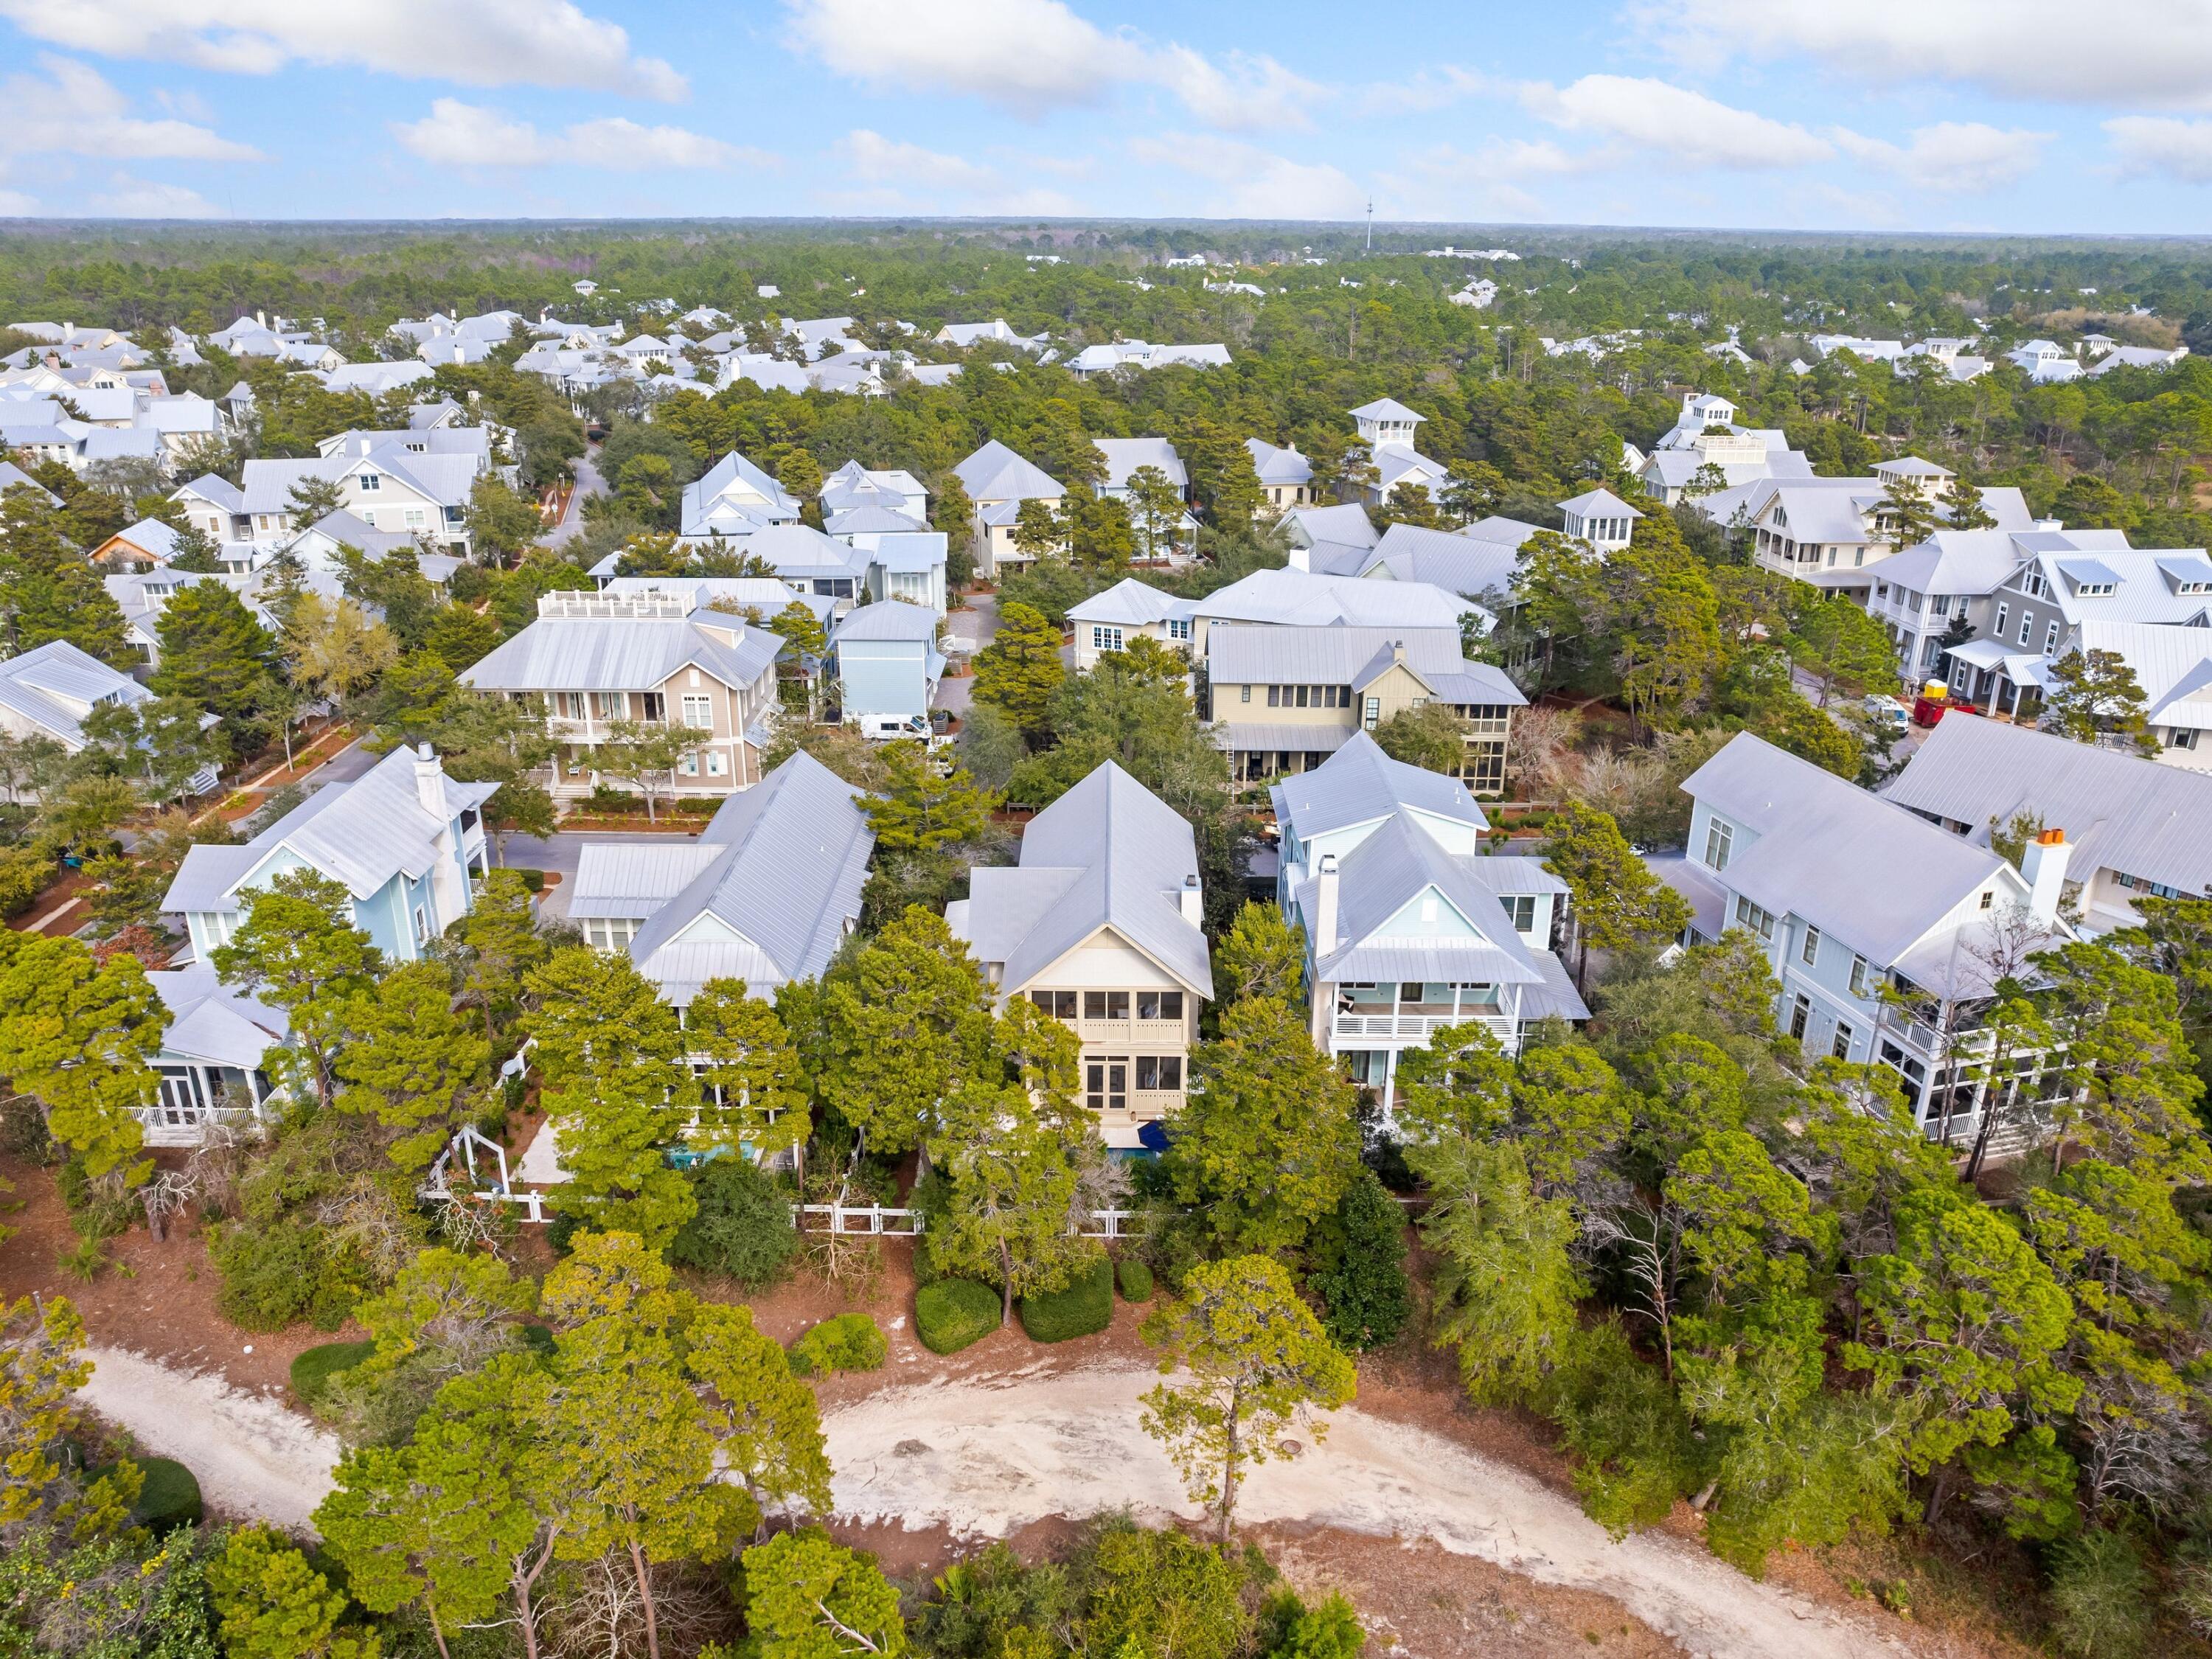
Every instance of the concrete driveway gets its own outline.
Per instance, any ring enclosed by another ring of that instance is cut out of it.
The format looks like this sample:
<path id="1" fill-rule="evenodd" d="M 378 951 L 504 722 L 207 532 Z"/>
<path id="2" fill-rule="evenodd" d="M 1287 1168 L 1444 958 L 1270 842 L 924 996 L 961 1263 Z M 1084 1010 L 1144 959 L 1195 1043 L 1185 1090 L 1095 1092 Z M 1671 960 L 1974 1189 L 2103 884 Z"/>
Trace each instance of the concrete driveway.
<path id="1" fill-rule="evenodd" d="M 993 641 L 999 627 L 999 605 L 996 594 L 972 594 L 966 596 L 966 609 L 949 613 L 946 624 L 948 632 L 965 647 L 950 653 L 953 661 L 972 662 L 974 654 Z M 963 719 L 972 702 L 973 677 L 949 678 L 941 680 L 933 707 L 947 710 Z"/>

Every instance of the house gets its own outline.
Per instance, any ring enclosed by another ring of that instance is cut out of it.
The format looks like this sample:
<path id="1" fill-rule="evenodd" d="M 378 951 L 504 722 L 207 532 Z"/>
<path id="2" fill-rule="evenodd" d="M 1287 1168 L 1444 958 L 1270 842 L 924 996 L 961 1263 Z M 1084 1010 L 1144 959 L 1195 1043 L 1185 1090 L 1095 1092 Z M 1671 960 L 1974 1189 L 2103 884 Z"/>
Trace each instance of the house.
<path id="1" fill-rule="evenodd" d="M 550 787 L 557 796 L 585 795 L 604 781 L 635 781 L 629 774 L 601 765 L 615 721 L 674 726 L 697 735 L 697 746 L 665 781 L 676 797 L 720 796 L 751 787 L 761 778 L 760 756 L 775 708 L 775 664 L 783 643 L 777 635 L 735 614 L 693 608 L 689 598 L 673 592 L 612 594 L 557 591 L 540 597 L 538 619 L 456 677 L 477 690 L 541 701 L 548 710 L 550 734 L 557 744 Z"/>
<path id="2" fill-rule="evenodd" d="M 1337 505 L 1297 507 L 1285 509 L 1278 519 L 1286 541 L 1293 551 L 1309 552 L 1307 568 L 1348 574 L 1357 570 L 1361 556 L 1376 545 L 1381 533 L 1359 503 L 1349 502 Z"/>
<path id="3" fill-rule="evenodd" d="M 1815 354 L 1816 361 L 1824 361 L 1839 353 L 1847 353 L 1864 362 L 1893 363 L 1906 349 L 1901 340 L 1869 338 L 1838 334 L 1820 334 L 1810 337 L 1808 343 Z"/>
<path id="4" fill-rule="evenodd" d="M 1682 784 L 1693 810 L 1686 856 L 1651 863 L 1692 905 L 1692 940 L 1711 942 L 1732 927 L 1752 935 L 1778 981 L 1775 1015 L 1784 1037 L 1812 1055 L 1887 1066 L 1894 1073 L 1915 1120 L 1932 1138 L 1972 1140 L 1978 1127 L 1981 1089 L 1971 1070 L 1990 1040 L 1975 1025 L 2000 979 L 2021 971 L 2017 947 L 2069 936 L 2058 910 L 2070 850 L 2063 839 L 2032 844 L 2024 875 L 1997 856 L 1751 734 L 1741 733 Z"/>
<path id="5" fill-rule="evenodd" d="M 1406 1049 L 1423 1048 L 1438 1030 L 1480 1023 L 1515 1054 L 1535 1022 L 1550 1017 L 1580 1022 L 1589 1014 L 1551 944 L 1566 904 L 1567 884 L 1533 858 L 1484 856 L 1480 848 L 1486 820 L 1463 783 L 1391 759 L 1364 733 L 1357 733 L 1317 769 L 1280 781 L 1270 791 L 1282 839 L 1279 893 L 1285 918 L 1301 934 L 1313 1042 L 1341 1061 L 1389 1128 L 1397 1068 Z"/>
<path id="6" fill-rule="evenodd" d="M 2020 714 L 2045 694 L 2051 665 L 2083 647 L 2082 627 L 2088 623 L 2151 623 L 2196 630 L 2212 627 L 2212 560 L 2200 549 L 2136 550 L 2123 545 L 2086 551 L 2037 549 L 1992 591 L 1986 625 L 1966 644 L 1948 647 L 1948 680 L 1954 692 L 1989 710 Z"/>
<path id="7" fill-rule="evenodd" d="M 2008 723 L 1970 719 L 1945 719 L 1922 742 L 1900 775 L 1881 791 L 1884 798 L 1979 847 L 1989 846 L 1992 824 L 2005 829 L 2024 815 L 2044 828 L 2061 830 L 2071 851 L 2061 907 L 2082 931 L 2097 936 L 2140 924 L 2137 897 L 2196 897 L 2212 890 L 2212 841 L 2203 831 L 2212 821 L 2212 779 L 2197 771 L 2167 767 L 2125 751 L 2078 744 L 2062 737 Z"/>
<path id="8" fill-rule="evenodd" d="M 995 438 L 984 444 L 953 468 L 974 507 L 974 548 L 978 574 L 986 580 L 995 580 L 1002 566 L 1018 570 L 1034 562 L 1035 553 L 1015 547 L 1012 538 L 1020 507 L 1025 501 L 1038 501 L 1056 514 L 1066 491 L 1058 482 Z"/>
<path id="9" fill-rule="evenodd" d="M 1904 492 L 1916 494 L 1929 505 L 1939 524 L 1948 516 L 1947 468 L 1906 455 L 1878 463 L 1871 477 L 1774 479 L 1708 498 L 1702 505 L 1716 520 L 1748 530 L 1754 563 L 1863 601 L 1876 579 L 1869 570 L 1900 550 L 1900 521 L 1883 503 Z M 2015 533 L 2053 526 L 2035 521 L 2017 487 L 1986 487 L 1978 494 L 1996 529 Z"/>
<path id="10" fill-rule="evenodd" d="M 1127 578 L 1070 608 L 1067 614 L 1074 640 L 1074 665 L 1078 672 L 1089 672 L 1102 656 L 1123 651 L 1132 639 L 1149 637 L 1168 649 L 1187 649 L 1193 640 L 1192 602 L 1175 598 L 1133 578 Z"/>
<path id="11" fill-rule="evenodd" d="M 66 641 L 54 640 L 0 662 L 0 732 L 16 738 L 42 738 L 56 744 L 68 755 L 81 753 L 89 742 L 82 724 L 96 708 L 109 704 L 137 705 L 154 695 L 142 684 Z"/>
<path id="12" fill-rule="evenodd" d="M 466 515 L 476 482 L 492 470 L 487 437 L 483 428 L 444 431 L 344 432 L 324 441 L 315 459 L 251 459 L 243 464 L 240 486 L 234 489 L 213 475 L 193 481 L 172 496 L 203 529 L 227 514 L 229 523 L 216 538 L 276 545 L 289 540 L 298 528 L 292 492 L 310 479 L 336 486 L 344 508 L 373 528 L 427 538 L 465 557 L 471 543 Z"/>
<path id="13" fill-rule="evenodd" d="M 1160 437 L 1141 437 L 1125 439 L 1093 440 L 1105 463 L 1105 472 L 1098 490 L 1103 496 L 1122 501 L 1136 517 L 1136 507 L 1130 497 L 1130 478 L 1139 471 L 1148 468 L 1161 474 L 1176 492 L 1178 507 L 1165 527 L 1168 538 L 1164 556 L 1168 564 L 1187 562 L 1195 553 L 1199 521 L 1186 504 L 1189 489 L 1188 470 L 1170 441 Z"/>
<path id="14" fill-rule="evenodd" d="M 1067 1026 L 1080 1042 L 1079 1099 L 1095 1116 L 1108 1146 L 1135 1150 L 1147 1127 L 1179 1111 L 1188 1089 L 1188 1054 L 1198 1032 L 1200 1005 L 1214 994 L 1195 840 L 1189 824 L 1116 764 L 1108 761 L 1026 825 L 1017 866 L 972 868 L 969 898 L 948 904 L 945 919 L 953 934 L 968 945 L 1001 1004 L 1022 996 Z"/>
<path id="15" fill-rule="evenodd" d="M 928 495 L 926 487 L 911 472 L 902 470 L 866 470 L 853 459 L 826 476 L 818 496 L 824 517 L 866 507 L 885 508 L 908 516 L 917 528 L 927 527 Z"/>
<path id="16" fill-rule="evenodd" d="M 295 533 L 282 547 L 299 560 L 310 576 L 341 577 L 344 572 L 339 550 L 349 547 L 380 562 L 398 555 L 409 558 L 431 583 L 443 588 L 463 561 L 454 555 L 429 553 L 417 533 L 404 530 L 380 528 L 350 511 L 340 510 Z M 223 549 L 226 558 L 240 545 L 233 543 Z"/>
<path id="17" fill-rule="evenodd" d="M 1310 571 L 1296 566 L 1257 571 L 1188 605 L 1194 651 L 1203 656 L 1214 628 L 1255 625 L 1312 628 L 1342 626 L 1448 632 L 1456 640 L 1468 627 L 1487 633 L 1493 619 L 1480 605 L 1436 586 L 1413 581 L 1377 581 Z"/>
<path id="18" fill-rule="evenodd" d="M 1887 628 L 1897 649 L 1904 688 L 1915 690 L 1930 677 L 1945 677 L 1944 642 L 1963 630 L 1969 637 L 1989 631 L 1995 604 L 1994 594 L 2026 560 L 2042 551 L 2090 551 L 2127 548 L 2124 532 L 2114 530 L 2009 532 L 1938 530 L 1925 541 L 1879 562 L 1864 608 Z"/>
<path id="19" fill-rule="evenodd" d="M 829 636 L 833 674 L 842 685 L 842 708 L 847 720 L 860 720 L 865 732 L 884 717 L 897 718 L 921 732 L 927 730 L 928 716 L 946 661 L 938 642 L 942 614 L 924 606 L 890 600 L 858 606 L 846 615 Z"/>
<path id="20" fill-rule="evenodd" d="M 1426 418 L 1395 399 L 1385 398 L 1350 410 L 1360 441 L 1366 446 L 1366 461 L 1373 474 L 1355 485 L 1358 499 L 1365 506 L 1380 507 L 1401 489 L 1423 490 L 1437 496 L 1449 474 L 1445 465 L 1421 454 L 1414 446 L 1414 428 Z"/>
<path id="21" fill-rule="evenodd" d="M 1634 523 L 1645 515 L 1607 489 L 1599 488 L 1559 503 L 1565 520 L 1564 532 L 1569 538 L 1583 541 L 1601 556 L 1625 550 L 1631 544 Z"/>
<path id="22" fill-rule="evenodd" d="M 2114 346 L 2087 372 L 2091 377 L 2101 376 L 2117 369 L 2135 368 L 2161 370 L 2172 367 L 2189 354 L 2187 346 L 2178 346 L 2170 349 L 2128 346 Z"/>
<path id="23" fill-rule="evenodd" d="M 687 615 L 695 611 L 712 610 L 767 622 L 796 604 L 809 612 L 827 635 L 834 623 L 838 604 L 835 599 L 798 588 L 777 576 L 732 577 L 684 576 L 611 576 L 601 582 L 599 591 L 615 599 L 653 593 L 676 597 L 684 603 Z"/>
<path id="24" fill-rule="evenodd" d="M 1668 506 L 1767 477 L 1805 477 L 1812 476 L 1811 462 L 1802 453 L 1789 449 L 1784 432 L 1774 428 L 1747 428 L 1736 423 L 1736 405 L 1718 394 L 1686 392 L 1675 426 L 1662 437 L 1650 455 L 1628 464 L 1650 494 Z"/>
<path id="25" fill-rule="evenodd" d="M 681 534 L 686 538 L 716 536 L 744 537 L 768 525 L 796 523 L 801 517 L 799 503 L 777 481 L 743 456 L 733 451 L 683 489 L 680 519 Z"/>
<path id="26" fill-rule="evenodd" d="M 380 397 L 400 388 L 429 380 L 434 376 L 433 362 L 483 362 L 490 349 L 480 343 L 475 356 L 467 355 L 459 341 L 426 342 L 420 349 L 422 355 L 421 361 L 345 363 L 322 372 L 319 377 L 326 390 L 334 393 L 363 392 Z"/>
<path id="27" fill-rule="evenodd" d="M 151 1064 L 160 1080 L 155 1101 L 137 1111 L 146 1144 L 156 1147 L 199 1145 L 216 1125 L 258 1130 L 283 1103 L 284 1091 L 272 1076 L 268 1051 L 286 1046 L 289 1030 L 286 1011 L 223 984 L 210 966 L 150 971 L 145 976 L 171 1018 Z"/>
<path id="28" fill-rule="evenodd" d="M 229 942 L 245 916 L 240 896 L 292 870 L 308 869 L 338 884 L 347 892 L 351 920 L 388 959 L 416 960 L 471 908 L 473 881 L 490 870 L 481 809 L 497 785 L 449 780 L 439 757 L 426 745 L 397 748 L 357 781 L 327 785 L 241 846 L 198 845 L 188 849 L 162 903 L 162 910 L 184 916 L 194 963 L 205 963 L 216 948 Z"/>
<path id="29" fill-rule="evenodd" d="M 178 532 L 173 526 L 159 520 L 147 518 L 125 527 L 94 547 L 88 556 L 89 562 L 112 569 L 125 570 L 166 565 L 176 556 Z"/>
<path id="30" fill-rule="evenodd" d="M 678 1009 L 687 1006 L 702 984 L 714 978 L 742 979 L 751 994 L 766 997 L 787 982 L 817 978 L 857 923 L 875 836 L 862 804 L 866 795 L 801 751 L 720 807 L 696 841 L 586 844 L 580 854 L 569 915 L 596 948 L 628 951 L 635 967 Z"/>
<path id="31" fill-rule="evenodd" d="M 1266 516 L 1277 517 L 1286 508 L 1301 507 L 1317 503 L 1310 462 L 1293 446 L 1277 446 L 1255 437 L 1244 441 L 1263 495 Z"/>
<path id="32" fill-rule="evenodd" d="M 1475 793 L 1503 793 L 1511 712 L 1527 699 L 1499 668 L 1465 659 L 1456 628 L 1213 627 L 1205 638 L 1205 662 L 1217 743 L 1229 752 L 1235 777 L 1255 780 L 1316 769 L 1358 732 L 1370 732 L 1397 714 L 1429 702 L 1446 702 L 1466 726 L 1461 775 Z"/>
<path id="33" fill-rule="evenodd" d="M 1043 332 L 1029 337 L 1018 335 L 1000 317 L 986 323 L 946 324 L 933 337 L 935 343 L 963 349 L 986 343 L 1002 344 L 1032 355 L 1041 354 L 1046 348 L 1048 337 Z"/>
<path id="34" fill-rule="evenodd" d="M 1123 372 L 1133 373 L 1173 366 L 1206 368 L 1228 366 L 1232 362 L 1226 345 L 1217 343 L 1181 345 L 1156 344 L 1139 340 L 1121 340 L 1085 347 L 1068 361 L 1067 368 L 1079 380 Z"/>
<path id="35" fill-rule="evenodd" d="M 48 505 L 58 508 L 62 504 L 61 498 L 38 483 L 13 461 L 0 461 L 0 495 L 18 489 L 30 489 L 45 498 Z"/>
<path id="36" fill-rule="evenodd" d="M 2033 385 L 2062 383 L 2080 378 L 2083 371 L 2078 361 L 2063 347 L 2048 339 L 2039 338 L 2027 341 L 2005 354 L 2006 360 L 2022 369 Z"/>

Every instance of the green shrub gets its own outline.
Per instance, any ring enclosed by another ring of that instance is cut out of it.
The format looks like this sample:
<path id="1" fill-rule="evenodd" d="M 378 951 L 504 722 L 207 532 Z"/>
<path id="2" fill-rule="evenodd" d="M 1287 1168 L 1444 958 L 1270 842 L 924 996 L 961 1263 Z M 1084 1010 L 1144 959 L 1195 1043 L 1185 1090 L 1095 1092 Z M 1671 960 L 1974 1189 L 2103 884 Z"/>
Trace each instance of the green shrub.
<path id="1" fill-rule="evenodd" d="M 579 1212 L 556 1210 L 546 1225 L 547 1244 L 557 1257 L 565 1257 L 571 1253 L 574 1234 L 586 1226 L 586 1218 Z M 550 1127 L 542 1133 L 551 1133 Z"/>
<path id="2" fill-rule="evenodd" d="M 602 784 L 594 787 L 587 799 L 588 811 L 596 813 L 642 813 L 645 808 L 642 795 L 621 790 Z"/>
<path id="3" fill-rule="evenodd" d="M 1053 1343 L 1104 1331 L 1111 1322 L 1114 1301 L 1114 1268 L 1111 1261 L 1102 1254 L 1060 1291 L 1023 1297 L 1018 1306 L 1022 1325 L 1033 1341 Z"/>
<path id="4" fill-rule="evenodd" d="M 885 1335 L 869 1315 L 855 1312 L 834 1316 L 810 1328 L 800 1336 L 789 1352 L 793 1372 L 800 1376 L 848 1370 L 871 1370 L 881 1367 L 888 1356 L 888 1343 Z"/>
<path id="5" fill-rule="evenodd" d="M 334 1330 L 343 1323 L 358 1301 L 373 1289 L 361 1263 L 348 1252 L 332 1248 L 322 1231 L 313 1224 L 291 1217 L 262 1224 L 239 1223 L 222 1227 L 210 1251 L 222 1281 L 217 1304 L 227 1320 L 249 1331 L 275 1331 L 305 1319 L 319 1329 Z"/>
<path id="6" fill-rule="evenodd" d="M 937 1280 L 921 1286 L 915 1296 L 916 1333 L 922 1342 L 933 1353 L 952 1355 L 1000 1328 L 1003 1304 L 1000 1294 L 976 1281 L 954 1278 Z"/>
<path id="7" fill-rule="evenodd" d="M 1154 1287 L 1153 1275 L 1149 1267 L 1140 1260 L 1130 1255 L 1121 1260 L 1116 1269 L 1120 1291 L 1124 1299 L 1133 1304 L 1142 1304 L 1151 1299 Z"/>
<path id="8" fill-rule="evenodd" d="M 375 1350 L 375 1343 L 369 1341 L 324 1344 L 303 1351 L 290 1364 L 290 1383 L 295 1395 L 311 1408 L 319 1404 L 332 1378 L 365 1361 Z"/>
<path id="9" fill-rule="evenodd" d="M 799 1238 L 790 1212 L 791 1195 L 781 1182 L 744 1158 L 725 1156 L 707 1160 L 689 1172 L 697 1207 L 671 1243 L 668 1258 L 678 1266 L 728 1276 L 739 1288 L 754 1291 L 779 1280 L 799 1249 Z"/>
<path id="10" fill-rule="evenodd" d="M 165 1457 L 134 1458 L 143 1476 L 143 1485 L 133 1513 L 133 1521 L 160 1534 L 185 1525 L 198 1526 L 204 1517 L 200 1486 L 191 1471 L 183 1464 Z"/>
<path id="11" fill-rule="evenodd" d="M 542 893 L 545 884 L 545 873 L 543 870 L 525 866 L 507 866 L 520 878 L 526 890 L 533 895 Z"/>
<path id="12" fill-rule="evenodd" d="M 1323 1328 L 1337 1345 L 1356 1352 L 1382 1346 L 1395 1339 L 1412 1315 L 1411 1293 L 1403 1266 L 1406 1253 L 1404 1213 L 1373 1170 L 1363 1168 L 1350 1185 L 1337 1210 L 1316 1225 L 1311 1249 L 1314 1267 L 1308 1284 L 1324 1304 Z"/>
<path id="13" fill-rule="evenodd" d="M 2124 1534 L 2096 1528 L 2058 1546 L 2054 1552 L 2049 1594 L 2060 1647 L 2068 1653 L 2107 1659 L 2131 1659 L 2145 1650 L 2154 1619 L 2151 1577 L 2140 1547 Z"/>

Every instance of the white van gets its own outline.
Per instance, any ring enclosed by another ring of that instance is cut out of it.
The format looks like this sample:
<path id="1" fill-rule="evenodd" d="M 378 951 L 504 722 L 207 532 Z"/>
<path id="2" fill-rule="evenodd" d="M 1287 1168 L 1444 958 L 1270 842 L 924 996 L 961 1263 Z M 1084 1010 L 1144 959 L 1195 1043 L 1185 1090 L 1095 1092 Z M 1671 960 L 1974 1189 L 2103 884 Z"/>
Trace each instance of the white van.
<path id="1" fill-rule="evenodd" d="M 858 723 L 863 737 L 872 741 L 927 740 L 932 734 L 927 715 L 872 714 L 860 717 Z"/>

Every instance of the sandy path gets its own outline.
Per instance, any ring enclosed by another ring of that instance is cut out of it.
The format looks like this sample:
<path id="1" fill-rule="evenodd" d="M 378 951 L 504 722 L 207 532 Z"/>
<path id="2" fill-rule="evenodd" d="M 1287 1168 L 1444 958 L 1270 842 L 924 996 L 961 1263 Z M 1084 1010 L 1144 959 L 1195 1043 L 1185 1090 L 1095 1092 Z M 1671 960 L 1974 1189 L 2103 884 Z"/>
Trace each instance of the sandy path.
<path id="1" fill-rule="evenodd" d="M 78 1396 L 90 1410 L 132 1434 L 144 1451 L 183 1462 L 198 1476 L 207 1506 L 230 1515 L 267 1519 L 286 1528 L 304 1528 L 319 1501 L 331 1489 L 331 1472 L 341 1452 L 338 1442 L 305 1417 L 273 1398 L 234 1389 L 217 1374 L 185 1371 L 125 1350 L 99 1346 L 87 1351 L 95 1370 Z"/>
<path id="2" fill-rule="evenodd" d="M 1428 1431 L 1353 1410 L 1336 1413 L 1326 1440 L 1292 1462 L 1273 1462 L 1253 1473 L 1239 1506 L 1242 1521 L 1305 1521 L 1372 1534 L 1431 1537 L 1450 1552 L 1480 1557 L 1543 1582 L 1605 1594 L 1692 1654 L 1718 1659 L 1850 1659 L 1911 1651 L 1900 1642 L 1797 1595 L 1748 1579 L 1692 1545 L 1649 1534 L 1614 1543 L 1569 1499 L 1528 1476 Z M 1079 1516 L 1127 1507 L 1141 1516 L 1194 1514 L 1166 1458 L 1138 1426 L 1138 1396 L 1158 1379 L 1148 1370 L 1116 1367 L 892 1388 L 833 1411 L 824 1420 L 837 1510 L 857 1518 L 997 1535 L 1053 1514 Z"/>

